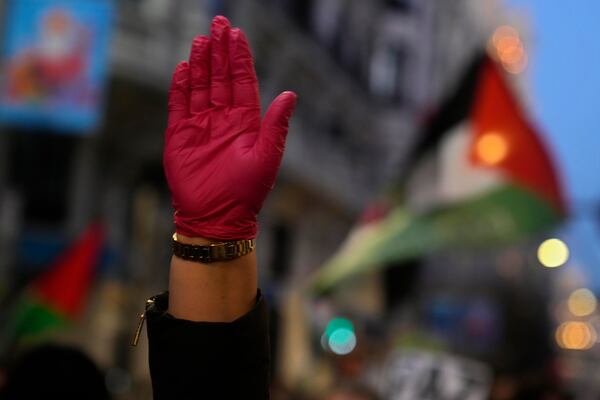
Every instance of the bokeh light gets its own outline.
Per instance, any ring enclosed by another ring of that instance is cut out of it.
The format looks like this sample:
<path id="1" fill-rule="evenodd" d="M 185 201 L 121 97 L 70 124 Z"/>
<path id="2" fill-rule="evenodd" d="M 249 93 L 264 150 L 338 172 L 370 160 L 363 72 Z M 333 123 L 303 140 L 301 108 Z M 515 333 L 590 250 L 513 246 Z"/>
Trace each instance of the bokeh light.
<path id="1" fill-rule="evenodd" d="M 503 63 L 503 66 L 506 71 L 512 74 L 518 74 L 524 71 L 526 68 L 528 64 L 528 58 L 527 53 L 523 52 L 521 57 L 520 57 L 513 62 L 509 63 Z"/>
<path id="2" fill-rule="evenodd" d="M 572 350 L 584 350 L 589 349 L 593 346 L 597 339 L 597 332 L 589 323 L 578 321 L 570 321 L 562 324 L 557 328 L 555 337 L 558 345 L 562 348 Z"/>
<path id="3" fill-rule="evenodd" d="M 508 144 L 504 136 L 497 132 L 492 131 L 483 134 L 477 141 L 475 147 L 477 158 L 482 162 L 487 165 L 493 166 L 498 164 L 505 160 L 508 154 L 509 148 Z"/>
<path id="4" fill-rule="evenodd" d="M 497 28 L 491 38 L 489 48 L 493 57 L 497 59 L 506 71 L 513 74 L 518 74 L 525 70 L 528 64 L 528 57 L 518 32 L 514 27 L 504 25 Z"/>
<path id="5" fill-rule="evenodd" d="M 554 238 L 545 241 L 539 246 L 537 256 L 538 254 L 538 259 L 541 264 L 546 267 L 551 268 L 559 267 L 563 265 L 568 261 L 569 255 L 569 248 L 562 240 Z"/>
<path id="6" fill-rule="evenodd" d="M 509 37 L 517 37 L 519 36 L 518 32 L 514 27 L 507 25 L 503 25 L 497 28 L 492 36 L 492 42 L 494 46 L 498 46 L 499 42 L 504 38 Z"/>
<path id="7" fill-rule="evenodd" d="M 584 288 L 580 288 L 572 292 L 568 299 L 567 303 L 569 311 L 575 316 L 580 316 L 578 317 L 586 316 L 592 314 L 596 310 L 597 304 L 597 300 L 594 294 L 588 289 Z"/>
<path id="8" fill-rule="evenodd" d="M 497 51 L 498 55 L 502 61 L 508 63 L 517 61 L 521 56 L 524 51 L 520 39 L 517 37 L 513 36 L 511 37 L 505 37 L 499 40 L 496 46 Z"/>
<path id="9" fill-rule="evenodd" d="M 328 324 L 325 331 L 324 336 L 322 339 L 322 344 L 326 343 L 329 349 L 334 353 L 340 355 L 346 355 L 353 351 L 356 346 L 357 342 L 356 336 L 354 331 L 354 327 L 351 321 L 345 318 L 333 318 Z"/>
<path id="10" fill-rule="evenodd" d="M 356 336 L 354 332 L 348 329 L 337 329 L 329 338 L 328 343 L 330 348 L 333 353 L 340 355 L 344 355 L 348 354 L 353 351 L 356 346 Z"/>

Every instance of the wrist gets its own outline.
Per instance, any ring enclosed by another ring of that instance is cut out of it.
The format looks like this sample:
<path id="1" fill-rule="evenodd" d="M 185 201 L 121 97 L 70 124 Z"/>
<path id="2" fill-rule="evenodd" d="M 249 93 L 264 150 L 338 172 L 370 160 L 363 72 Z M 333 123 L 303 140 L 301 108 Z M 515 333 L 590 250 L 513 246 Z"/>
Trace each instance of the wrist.
<path id="1" fill-rule="evenodd" d="M 234 320 L 249 311 L 254 306 L 257 287 L 257 274 L 256 255 L 253 250 L 235 258 L 203 262 L 198 259 L 189 260 L 185 253 L 173 256 L 171 262 L 170 278 L 169 311 L 174 317 L 196 321 L 228 322 Z M 193 247 L 218 247 L 223 241 L 203 237 L 182 235 L 177 233 L 173 236 L 177 243 Z"/>
<path id="2" fill-rule="evenodd" d="M 189 261 L 173 256 L 171 262 L 169 285 L 169 313 L 178 318 L 194 321 L 225 322 L 233 321 L 246 313 L 254 307 L 257 288 L 257 267 L 256 254 L 252 252 L 241 257 L 228 261 L 222 261 L 206 264 Z"/>

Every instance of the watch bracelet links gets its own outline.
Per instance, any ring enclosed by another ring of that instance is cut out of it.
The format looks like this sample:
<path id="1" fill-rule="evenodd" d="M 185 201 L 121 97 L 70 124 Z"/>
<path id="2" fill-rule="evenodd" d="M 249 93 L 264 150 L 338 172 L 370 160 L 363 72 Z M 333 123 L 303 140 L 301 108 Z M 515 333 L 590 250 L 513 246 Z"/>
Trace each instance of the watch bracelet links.
<path id="1" fill-rule="evenodd" d="M 176 234 L 173 234 L 172 240 L 173 254 L 179 258 L 189 261 L 204 263 L 209 263 L 221 261 L 229 261 L 248 254 L 254 250 L 255 246 L 255 240 L 251 239 L 228 241 L 213 243 L 206 245 L 195 245 L 182 243 L 177 240 Z"/>

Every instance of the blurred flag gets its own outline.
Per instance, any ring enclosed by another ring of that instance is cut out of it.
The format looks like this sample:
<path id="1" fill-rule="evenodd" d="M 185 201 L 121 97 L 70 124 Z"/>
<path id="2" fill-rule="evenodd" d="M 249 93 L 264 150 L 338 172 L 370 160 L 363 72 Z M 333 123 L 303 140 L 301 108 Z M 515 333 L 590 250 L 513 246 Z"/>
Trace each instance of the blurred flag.
<path id="1" fill-rule="evenodd" d="M 550 227 L 561 220 L 567 213 L 567 208 L 551 158 L 538 133 L 530 123 L 495 62 L 485 56 L 479 56 L 466 72 L 455 93 L 445 101 L 436 116 L 429 124 L 412 156 L 410 167 L 402 180 L 403 204 L 391 209 L 385 216 L 359 225 L 350 235 L 340 250 L 317 273 L 313 282 L 317 290 L 327 290 L 349 276 L 442 249 L 482 247 L 506 243 Z"/>
<path id="2" fill-rule="evenodd" d="M 39 338 L 44 334 L 59 328 L 67 327 L 69 323 L 77 319 L 84 307 L 101 251 L 104 235 L 102 227 L 97 224 L 93 224 L 68 248 L 57 259 L 51 266 L 29 285 L 14 310 L 13 315 L 6 327 L 5 337 L 8 342 L 19 342 Z"/>
<path id="3" fill-rule="evenodd" d="M 113 8 L 112 0 L 11 0 L 7 2 L 3 27 L 4 33 L 3 40 L 0 97 L 0 120 L 26 127 L 30 126 L 48 128 L 65 132 L 87 133 L 96 128 L 101 118 L 104 88 L 107 74 L 109 41 Z"/>

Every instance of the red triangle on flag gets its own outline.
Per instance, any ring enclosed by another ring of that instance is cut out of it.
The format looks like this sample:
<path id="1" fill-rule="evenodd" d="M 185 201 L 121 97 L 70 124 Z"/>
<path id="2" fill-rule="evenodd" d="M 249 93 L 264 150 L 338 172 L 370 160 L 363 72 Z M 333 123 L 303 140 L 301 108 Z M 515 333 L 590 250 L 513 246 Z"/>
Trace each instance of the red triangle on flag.
<path id="1" fill-rule="evenodd" d="M 80 313 L 85 303 L 85 298 L 91 285 L 104 237 L 104 229 L 98 224 L 91 224 L 84 232 L 40 277 L 33 282 L 33 291 L 38 299 L 55 310 L 70 318 L 75 319 Z"/>
<path id="2" fill-rule="evenodd" d="M 563 215 L 567 213 L 567 205 L 560 188 L 559 180 L 548 152 L 539 135 L 525 116 L 523 111 L 508 87 L 497 64 L 489 59 L 483 65 L 475 95 L 471 116 L 474 138 L 470 154 L 471 161 L 476 165 L 498 169 L 518 186 L 528 189 L 550 203 L 557 212 Z"/>

